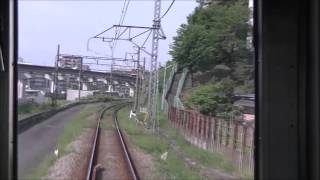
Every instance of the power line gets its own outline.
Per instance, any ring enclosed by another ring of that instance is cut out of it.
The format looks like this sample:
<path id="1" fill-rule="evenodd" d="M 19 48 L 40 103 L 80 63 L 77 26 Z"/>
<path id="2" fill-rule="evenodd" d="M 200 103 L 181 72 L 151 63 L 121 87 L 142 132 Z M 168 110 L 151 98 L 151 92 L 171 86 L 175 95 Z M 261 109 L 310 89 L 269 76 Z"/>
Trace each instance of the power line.
<path id="1" fill-rule="evenodd" d="M 131 1 L 132 0 L 125 0 L 122 8 L 121 15 L 119 22 L 119 26 L 123 24 L 125 17 L 127 13 L 128 8 Z M 114 51 L 116 47 L 117 43 L 117 37 L 121 30 L 121 27 L 116 27 L 115 32 L 115 40 L 113 41 L 112 48 L 112 54 L 114 54 Z"/>
<path id="2" fill-rule="evenodd" d="M 173 5 L 175 1 L 175 0 L 172 1 L 172 2 L 166 11 L 160 18 L 161 19 L 167 14 Z"/>
<path id="3" fill-rule="evenodd" d="M 128 3 L 127 3 L 125 11 L 123 15 L 122 21 L 121 21 L 120 25 L 122 25 L 124 21 L 128 8 L 129 5 L 131 1 L 132 0 L 128 0 Z"/>
<path id="4" fill-rule="evenodd" d="M 129 4 L 130 4 L 130 0 L 125 0 L 123 6 L 121 13 L 120 21 L 119 22 L 119 26 L 123 24 L 128 8 Z M 115 32 L 115 39 L 116 40 L 112 41 L 112 45 L 110 42 L 111 52 L 111 56 L 114 57 L 115 48 L 116 48 L 118 35 L 121 31 L 121 27 L 116 27 Z M 113 66 L 111 66 L 111 75 L 110 79 L 112 80 L 112 76 Z M 112 60 L 112 64 L 115 64 L 114 60 L 113 62 Z"/>
<path id="5" fill-rule="evenodd" d="M 161 0 L 154 0 L 155 4 L 154 9 L 154 16 L 153 23 L 152 27 L 130 26 L 126 26 L 120 25 L 124 20 L 125 15 L 127 11 L 126 10 L 130 3 L 127 3 L 120 19 L 119 25 L 114 25 L 110 28 L 95 36 L 92 38 L 102 39 L 103 42 L 108 42 L 113 48 L 116 47 L 112 44 L 118 40 L 128 40 L 136 46 L 141 48 L 140 50 L 147 54 L 151 56 L 150 61 L 149 83 L 148 84 L 149 86 L 147 94 L 148 94 L 148 126 L 155 126 L 156 114 L 156 110 L 157 84 L 157 77 L 158 79 L 157 70 L 158 64 L 157 60 L 158 58 L 159 40 L 166 39 L 166 37 L 161 26 L 161 18 L 165 17 L 172 7 L 175 1 L 173 0 L 165 13 L 161 17 Z M 144 45 L 152 34 L 151 50 L 150 52 L 146 51 L 143 47 L 133 41 L 133 39 L 138 37 L 147 33 L 148 31 L 151 32 L 147 35 L 147 39 L 141 44 Z M 112 29 L 115 28 L 115 38 L 100 36 L 104 33 Z M 146 30 L 135 35 L 131 35 L 131 29 L 146 29 Z M 129 31 L 129 38 L 122 37 L 127 30 Z M 122 33 L 120 29 L 122 27 L 126 29 Z M 112 69 L 109 77 L 112 79 Z"/>

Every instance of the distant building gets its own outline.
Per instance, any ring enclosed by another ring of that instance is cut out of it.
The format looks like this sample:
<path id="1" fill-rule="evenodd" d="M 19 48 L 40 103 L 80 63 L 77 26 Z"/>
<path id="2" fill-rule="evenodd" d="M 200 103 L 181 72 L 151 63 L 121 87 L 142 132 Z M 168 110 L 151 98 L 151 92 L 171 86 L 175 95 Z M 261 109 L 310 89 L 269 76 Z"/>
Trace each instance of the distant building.
<path id="1" fill-rule="evenodd" d="M 59 67 L 63 68 L 76 69 L 80 69 L 82 62 L 83 58 L 80 56 L 64 55 L 59 58 L 59 64 L 58 62 Z M 89 65 L 82 65 L 82 70 L 86 71 L 90 70 L 90 69 Z"/>
<path id="2" fill-rule="evenodd" d="M 89 71 L 90 70 L 90 66 L 88 65 L 82 65 L 82 70 L 85 71 Z"/>
<path id="3" fill-rule="evenodd" d="M 39 90 L 26 89 L 25 92 L 25 99 L 28 99 L 32 101 L 40 104 L 45 102 L 45 93 L 43 91 Z"/>
<path id="4" fill-rule="evenodd" d="M 241 107 L 243 113 L 246 114 L 254 114 L 255 110 L 255 102 L 251 100 L 239 99 L 241 100 L 238 100 L 235 102 L 234 103 L 235 106 Z"/>
<path id="5" fill-rule="evenodd" d="M 236 95 L 235 98 L 234 106 L 240 108 L 243 115 L 243 120 L 246 121 L 254 121 L 255 117 L 255 95 L 253 94 L 247 94 L 243 95 Z"/>
<path id="6" fill-rule="evenodd" d="M 125 75 L 134 76 L 132 77 L 136 76 L 137 72 L 137 70 L 135 69 L 132 69 L 128 70 L 113 70 L 112 73 L 114 74 L 118 74 Z"/>
<path id="7" fill-rule="evenodd" d="M 18 98 L 20 99 L 26 97 L 35 90 L 43 92 L 45 96 L 49 96 L 53 91 L 54 87 L 56 87 L 58 95 L 64 96 L 68 90 L 79 90 L 79 75 L 78 70 L 73 69 L 69 68 L 59 68 L 57 79 L 56 86 L 54 84 L 55 74 L 55 67 L 51 66 L 44 66 L 24 64 L 18 63 Z M 93 91 L 105 91 L 110 90 L 110 85 L 113 84 L 116 91 L 122 94 L 126 97 L 130 96 L 130 88 L 134 87 L 136 80 L 135 78 L 127 74 L 112 74 L 112 80 L 110 73 L 103 72 L 89 71 L 85 71 L 82 73 L 80 86 L 82 90 Z"/>
<path id="8" fill-rule="evenodd" d="M 24 58 L 20 57 L 18 57 L 18 63 L 21 64 L 31 64 L 31 63 L 24 60 Z"/>

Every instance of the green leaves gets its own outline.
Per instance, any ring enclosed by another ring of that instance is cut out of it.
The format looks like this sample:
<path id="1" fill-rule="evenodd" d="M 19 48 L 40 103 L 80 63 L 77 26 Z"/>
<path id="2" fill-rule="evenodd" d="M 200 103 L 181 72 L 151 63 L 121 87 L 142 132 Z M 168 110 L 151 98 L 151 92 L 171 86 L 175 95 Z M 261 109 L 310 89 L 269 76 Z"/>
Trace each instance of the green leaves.
<path id="1" fill-rule="evenodd" d="M 223 63 L 229 65 L 236 60 L 241 59 L 240 56 L 247 53 L 243 53 L 246 46 L 246 38 L 249 26 L 247 24 L 249 13 L 248 7 L 240 1 L 222 1 L 216 5 L 211 5 L 202 9 L 196 8 L 195 12 L 190 16 L 188 18 L 188 24 L 183 24 L 178 31 L 178 35 L 174 39 L 170 53 L 172 56 L 174 61 L 178 62 L 181 67 L 187 67 L 192 70 L 207 70 L 218 64 Z"/>
<path id="2" fill-rule="evenodd" d="M 190 96 L 187 97 L 187 102 L 191 105 L 196 106 L 195 108 L 199 110 L 202 113 L 207 115 L 211 114 L 214 115 L 218 113 L 223 112 L 230 111 L 232 106 L 232 102 L 231 100 L 233 92 L 233 90 L 232 81 L 224 80 L 226 81 L 221 81 L 219 82 L 206 85 L 203 85 L 198 87 L 192 92 Z"/>
<path id="3" fill-rule="evenodd" d="M 213 74 L 209 84 L 201 85 L 195 88 L 187 97 L 187 102 L 189 106 L 200 111 L 201 113 L 209 115 L 210 114 L 214 115 L 219 113 L 230 112 L 232 109 L 232 97 L 234 93 L 252 93 L 254 90 L 254 68 L 252 64 L 251 53 L 247 46 L 247 37 L 251 27 L 247 23 L 249 19 L 249 10 L 247 1 L 243 0 L 220 0 L 204 8 L 196 8 L 192 15 L 188 17 L 188 23 L 182 25 L 178 31 L 171 48 L 170 54 L 172 55 L 174 61 L 178 62 L 180 68 L 186 67 L 193 72 L 200 72 Z"/>

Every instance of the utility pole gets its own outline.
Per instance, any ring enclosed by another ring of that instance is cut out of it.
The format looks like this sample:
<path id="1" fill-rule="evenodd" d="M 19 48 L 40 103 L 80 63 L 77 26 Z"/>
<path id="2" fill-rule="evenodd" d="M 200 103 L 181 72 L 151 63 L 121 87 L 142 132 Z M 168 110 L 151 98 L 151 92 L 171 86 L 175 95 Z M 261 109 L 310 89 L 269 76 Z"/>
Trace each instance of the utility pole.
<path id="1" fill-rule="evenodd" d="M 81 94 L 81 90 L 82 88 L 81 83 L 82 69 L 83 64 L 83 60 L 81 57 L 80 61 L 79 74 L 79 78 L 78 93 L 78 99 L 80 102 Z"/>
<path id="2" fill-rule="evenodd" d="M 137 66 L 136 81 L 136 87 L 135 100 L 134 109 L 136 113 L 137 113 L 139 106 L 139 99 L 140 89 L 139 85 L 140 83 L 139 79 L 140 75 L 139 70 L 140 62 L 139 64 L 140 60 L 140 49 L 141 49 L 138 45 L 137 49 L 138 47 L 137 57 L 138 55 L 137 60 Z"/>
<path id="3" fill-rule="evenodd" d="M 155 0 L 154 12 L 153 29 L 152 47 L 151 54 L 151 60 L 149 84 L 148 97 L 148 116 L 149 122 L 154 124 L 154 123 L 156 119 L 156 103 L 157 99 L 156 94 L 157 74 L 156 76 L 157 71 L 157 67 L 158 49 L 160 36 L 161 24 L 160 16 L 161 10 L 161 0 Z"/>
<path id="4" fill-rule="evenodd" d="M 159 130 L 159 120 L 157 114 L 157 108 L 158 104 L 157 102 L 158 96 L 158 92 L 159 76 L 159 70 L 157 67 L 155 74 L 156 78 L 155 95 L 155 100 L 157 101 L 154 101 L 154 105 L 156 110 L 154 112 L 153 130 L 154 133 L 156 129 Z"/>
<path id="5" fill-rule="evenodd" d="M 52 102 L 52 106 L 56 106 L 57 104 L 57 96 L 58 92 L 57 88 L 58 80 L 58 64 L 60 53 L 60 45 L 58 44 L 57 48 L 57 52 L 55 64 L 55 68 L 54 79 L 53 87 Z"/>
<path id="6" fill-rule="evenodd" d="M 114 60 L 112 60 L 111 64 L 110 73 L 110 92 L 113 92 L 113 70 Z M 113 54 L 112 57 L 113 58 Z"/>
<path id="7" fill-rule="evenodd" d="M 164 71 L 164 75 L 163 80 L 162 91 L 161 106 L 161 110 L 165 109 L 164 108 L 164 104 L 165 94 L 167 88 L 166 87 L 166 75 L 167 67 L 165 64 Z"/>
<path id="8" fill-rule="evenodd" d="M 145 56 L 142 63 L 142 72 L 139 74 L 141 74 L 140 79 L 140 97 L 139 104 L 140 102 L 140 107 L 144 106 L 145 101 L 146 87 L 145 89 L 146 83 L 145 78 L 146 80 L 145 71 L 145 61 L 146 63 Z"/>
<path id="9" fill-rule="evenodd" d="M 111 75 L 110 73 L 108 77 L 108 65 L 106 65 L 106 73 L 105 78 L 107 82 L 105 85 L 105 89 L 102 90 L 105 91 L 101 93 L 104 95 L 106 95 L 106 92 L 109 91 L 109 85 L 111 84 Z M 110 83 L 108 83 L 108 79 L 109 81 Z M 111 65 L 112 67 L 112 64 Z"/>
<path id="10" fill-rule="evenodd" d="M 146 90 L 145 85 L 146 87 L 145 81 L 146 77 L 145 73 L 146 75 L 145 70 L 146 72 L 145 67 L 146 63 L 146 59 L 144 56 L 143 62 L 142 73 L 141 80 L 141 84 L 140 82 L 141 86 L 141 92 L 140 90 L 141 94 L 140 92 L 141 99 L 140 102 L 141 106 L 144 106 L 145 98 L 144 98 L 145 96 L 144 95 L 146 91 L 145 88 Z"/>
<path id="11" fill-rule="evenodd" d="M 88 45 L 90 40 L 94 38 L 100 39 L 104 42 L 112 42 L 116 40 L 125 40 L 130 42 L 139 47 L 144 47 L 144 46 L 152 33 L 152 48 L 150 53 L 143 48 L 141 48 L 142 51 L 151 56 L 151 62 L 149 82 L 148 95 L 148 126 L 151 127 L 152 123 L 155 119 L 156 108 L 155 104 L 157 99 L 156 94 L 156 72 L 157 68 L 158 48 L 160 39 L 167 39 L 161 27 L 161 19 L 160 15 L 161 11 L 161 0 L 155 0 L 154 9 L 154 18 L 152 27 L 137 26 L 115 25 L 88 39 Z M 116 29 L 120 27 L 123 28 L 122 32 L 118 33 L 113 37 L 106 37 L 102 35 L 113 29 Z M 141 46 L 133 40 L 138 37 L 148 33 L 149 31 L 149 34 Z M 135 33 L 131 30 L 146 30 L 140 33 Z M 128 34 L 128 38 L 124 37 L 125 34 Z"/>

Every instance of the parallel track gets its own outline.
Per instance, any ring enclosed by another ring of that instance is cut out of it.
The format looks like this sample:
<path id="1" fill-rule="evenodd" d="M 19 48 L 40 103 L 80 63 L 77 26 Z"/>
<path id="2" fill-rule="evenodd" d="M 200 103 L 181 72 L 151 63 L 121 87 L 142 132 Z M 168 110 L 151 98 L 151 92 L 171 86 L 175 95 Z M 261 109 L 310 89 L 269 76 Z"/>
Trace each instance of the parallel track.
<path id="1" fill-rule="evenodd" d="M 122 153 L 123 156 L 126 162 L 126 164 L 129 170 L 129 177 L 134 180 L 138 180 L 140 179 L 134 164 L 131 157 L 126 143 L 118 124 L 117 119 L 117 114 L 118 110 L 119 110 L 128 103 L 121 103 L 123 104 L 118 104 L 110 106 L 102 110 L 99 117 L 95 131 L 95 133 L 92 146 L 91 151 L 86 177 L 86 180 L 95 180 L 96 178 L 97 170 L 97 166 L 96 161 L 97 163 L 98 150 L 100 138 L 100 125 L 104 115 L 106 111 L 113 110 L 112 117 L 117 132 L 117 136 L 121 145 Z"/>

